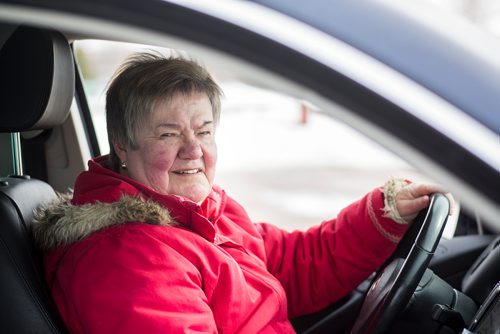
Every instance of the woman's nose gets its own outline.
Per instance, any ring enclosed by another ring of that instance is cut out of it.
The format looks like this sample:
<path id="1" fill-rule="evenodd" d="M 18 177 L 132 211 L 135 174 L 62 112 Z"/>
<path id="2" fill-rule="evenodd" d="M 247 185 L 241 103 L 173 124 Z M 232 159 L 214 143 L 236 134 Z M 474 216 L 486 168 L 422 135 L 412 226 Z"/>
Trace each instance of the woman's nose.
<path id="1" fill-rule="evenodd" d="M 179 158 L 184 159 L 192 160 L 200 158 L 202 155 L 202 151 L 201 146 L 197 139 L 195 138 L 186 138 L 183 142 L 183 144 L 179 151 Z"/>

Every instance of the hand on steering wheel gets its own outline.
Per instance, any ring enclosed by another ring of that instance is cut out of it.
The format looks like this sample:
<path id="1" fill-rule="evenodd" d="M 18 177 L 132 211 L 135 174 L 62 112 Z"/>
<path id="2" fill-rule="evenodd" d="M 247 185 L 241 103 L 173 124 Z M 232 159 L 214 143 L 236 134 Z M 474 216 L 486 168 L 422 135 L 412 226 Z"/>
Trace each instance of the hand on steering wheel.
<path id="1" fill-rule="evenodd" d="M 445 195 L 438 193 L 431 196 L 428 209 L 422 211 L 416 219 L 410 230 L 398 246 L 395 252 L 396 256 L 393 260 L 380 270 L 367 293 L 357 319 L 351 331 L 352 334 L 365 334 L 384 333 L 398 313 L 403 310 L 417 286 L 429 263 L 440 239 L 444 229 L 446 221 L 450 211 L 450 203 Z M 408 247 L 408 243 L 414 234 L 411 230 L 418 230 L 418 235 L 405 259 L 399 257 Z"/>

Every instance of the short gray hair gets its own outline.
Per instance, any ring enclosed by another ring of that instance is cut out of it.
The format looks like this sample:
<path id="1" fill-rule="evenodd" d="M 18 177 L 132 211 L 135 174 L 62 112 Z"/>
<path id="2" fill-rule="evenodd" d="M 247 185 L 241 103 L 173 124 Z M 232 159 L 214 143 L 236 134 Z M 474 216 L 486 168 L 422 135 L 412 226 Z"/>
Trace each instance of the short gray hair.
<path id="1" fill-rule="evenodd" d="M 110 159 L 112 170 L 119 170 L 120 161 L 113 147 L 114 141 L 133 148 L 137 148 L 135 136 L 136 130 L 145 120 L 149 119 L 155 105 L 160 100 L 167 101 L 177 94 L 206 93 L 210 101 L 215 125 L 219 124 L 222 90 L 215 82 L 209 72 L 195 61 L 176 57 L 167 57 L 159 53 L 148 52 L 134 54 L 125 61 L 115 74 L 108 87 L 106 95 L 106 116 L 108 136 L 110 147 Z"/>

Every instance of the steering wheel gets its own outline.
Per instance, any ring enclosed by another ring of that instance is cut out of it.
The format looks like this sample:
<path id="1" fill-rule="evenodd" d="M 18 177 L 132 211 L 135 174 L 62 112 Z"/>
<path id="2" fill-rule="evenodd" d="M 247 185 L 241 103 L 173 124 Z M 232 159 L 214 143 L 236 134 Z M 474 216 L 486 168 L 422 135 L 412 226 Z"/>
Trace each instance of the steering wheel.
<path id="1" fill-rule="evenodd" d="M 382 268 L 368 290 L 355 323 L 350 334 L 368 334 L 385 333 L 396 316 L 406 306 L 429 264 L 443 232 L 450 208 L 450 204 L 447 198 L 442 194 L 433 194 L 428 208 L 419 213 L 411 228 L 418 234 L 409 252 L 404 250 L 410 247 L 408 241 L 412 234 L 410 230 L 396 249 L 395 255 L 389 263 Z M 398 257 L 407 252 L 406 259 Z"/>

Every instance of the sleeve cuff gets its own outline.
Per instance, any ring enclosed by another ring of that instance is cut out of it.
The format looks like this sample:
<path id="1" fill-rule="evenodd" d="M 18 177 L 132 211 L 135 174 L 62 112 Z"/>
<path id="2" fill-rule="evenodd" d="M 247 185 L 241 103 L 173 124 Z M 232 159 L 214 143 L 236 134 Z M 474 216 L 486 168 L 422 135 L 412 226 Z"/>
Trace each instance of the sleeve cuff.
<path id="1" fill-rule="evenodd" d="M 383 216 L 391 219 L 396 222 L 400 224 L 406 225 L 409 223 L 403 218 L 402 218 L 397 208 L 396 201 L 396 196 L 399 191 L 406 187 L 409 183 L 402 179 L 397 179 L 393 178 L 388 181 L 384 186 L 381 191 L 384 196 L 384 201 Z"/>
<path id="2" fill-rule="evenodd" d="M 385 200 L 385 197 L 381 189 L 377 189 L 368 194 L 368 213 L 371 221 L 375 229 L 384 237 L 390 241 L 394 243 L 398 243 L 410 225 L 407 224 L 403 224 L 395 222 L 392 218 L 387 217 L 385 214 L 385 208 L 384 204 Z"/>

